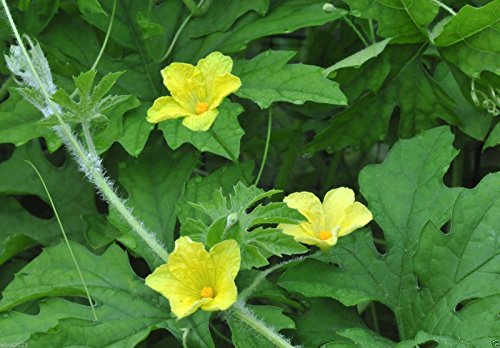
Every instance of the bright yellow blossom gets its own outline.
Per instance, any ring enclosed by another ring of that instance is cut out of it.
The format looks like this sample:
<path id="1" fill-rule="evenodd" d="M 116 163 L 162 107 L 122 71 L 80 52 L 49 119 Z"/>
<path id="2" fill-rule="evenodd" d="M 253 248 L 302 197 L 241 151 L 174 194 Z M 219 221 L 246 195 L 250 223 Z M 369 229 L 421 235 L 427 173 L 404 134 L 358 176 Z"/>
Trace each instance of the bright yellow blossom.
<path id="1" fill-rule="evenodd" d="M 215 245 L 207 252 L 202 243 L 194 242 L 188 237 L 181 237 L 176 241 L 174 250 L 165 264 L 156 268 L 154 272 L 146 278 L 146 285 L 163 295 L 169 300 L 172 312 L 179 318 L 183 318 L 193 313 L 199 308 L 206 311 L 226 310 L 237 300 L 237 289 L 234 281 L 239 270 L 241 261 L 239 245 L 233 240 L 226 240 Z"/>
<path id="2" fill-rule="evenodd" d="M 338 237 L 344 236 L 365 225 L 372 220 L 372 213 L 362 204 L 355 201 L 354 193 L 351 189 L 344 187 L 333 189 L 326 193 L 323 203 L 313 194 L 309 192 L 298 192 L 285 197 L 284 201 L 288 206 L 297 210 L 306 217 L 307 221 L 298 225 L 286 224 L 280 224 L 278 227 L 282 229 L 284 233 L 293 236 L 296 241 L 306 244 L 318 246 L 321 250 L 326 251 L 337 243 Z"/>
<path id="3" fill-rule="evenodd" d="M 193 131 L 206 131 L 211 127 L 218 113 L 217 108 L 227 96 L 239 89 L 241 82 L 239 78 L 231 74 L 233 63 L 232 59 L 219 52 L 214 52 L 199 60 L 196 66 L 184 63 L 172 63 L 161 71 L 164 84 L 170 92 L 171 96 L 164 96 L 157 99 L 147 113 L 147 121 L 153 123 L 184 117 L 182 124 Z"/>

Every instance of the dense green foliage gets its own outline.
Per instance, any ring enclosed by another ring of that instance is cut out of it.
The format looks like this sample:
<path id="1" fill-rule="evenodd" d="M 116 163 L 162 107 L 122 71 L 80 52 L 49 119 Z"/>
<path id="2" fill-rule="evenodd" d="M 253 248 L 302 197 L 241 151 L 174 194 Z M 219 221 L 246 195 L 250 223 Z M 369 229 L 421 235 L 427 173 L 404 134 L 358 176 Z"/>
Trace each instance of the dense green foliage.
<path id="1" fill-rule="evenodd" d="M 500 98 L 500 0 L 373 0 L 318 1 L 312 0 L 203 0 L 199 14 L 191 14 L 188 0 L 8 0 L 17 28 L 40 45 L 50 66 L 56 90 L 51 99 L 61 107 L 61 117 L 78 140 L 88 144 L 89 133 L 96 151 L 89 158 L 99 174 L 105 173 L 136 218 L 171 253 L 176 239 L 185 235 L 209 248 L 227 238 L 238 241 L 242 261 L 236 284 L 242 297 L 234 306 L 242 311 L 199 312 L 178 321 L 170 311 L 169 302 L 144 284 L 144 278 L 162 263 L 95 181 L 76 151 L 53 128 L 60 123 L 56 111 L 46 118 L 32 103 L 44 104 L 32 86 L 20 88 L 8 68 L 9 57 L 0 63 L 0 346 L 26 343 L 30 347 L 275 347 L 255 323 L 271 327 L 299 347 L 487 347 L 500 338 Z M 193 132 L 178 119 L 151 125 L 145 115 L 157 97 L 168 95 L 159 71 L 174 61 L 193 64 L 214 50 L 233 57 L 233 74 L 241 79 L 242 87 L 220 104 L 215 122 L 207 132 Z M 285 194 L 307 190 L 321 197 L 333 187 L 349 186 L 374 215 L 371 224 L 340 239 L 328 254 L 318 253 L 281 232 L 278 223 L 299 224 L 306 218 L 282 201 Z M 5 15 L 0 23 L 1 47 L 5 55 L 16 41 Z M 68 237 L 67 245 L 44 187 L 28 161 L 34 164 L 43 177 Z M 237 313 L 249 313 L 254 326 Z M 90 307 L 82 278 L 95 306 Z M 290 263 L 271 269 L 284 260 Z"/>

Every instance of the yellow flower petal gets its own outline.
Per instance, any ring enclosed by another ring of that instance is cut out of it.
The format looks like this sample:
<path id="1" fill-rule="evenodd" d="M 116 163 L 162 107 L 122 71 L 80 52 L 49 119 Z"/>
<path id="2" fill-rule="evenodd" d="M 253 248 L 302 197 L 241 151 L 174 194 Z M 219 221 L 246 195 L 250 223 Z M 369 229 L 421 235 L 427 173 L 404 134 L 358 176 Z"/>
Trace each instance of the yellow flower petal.
<path id="1" fill-rule="evenodd" d="M 284 202 L 291 208 L 296 209 L 303 215 L 304 215 L 311 224 L 313 230 L 318 233 L 325 228 L 324 219 L 323 208 L 321 203 L 319 199 L 313 194 L 309 192 L 298 192 L 292 194 L 285 197 Z"/>
<path id="2" fill-rule="evenodd" d="M 367 224 L 373 219 L 372 213 L 362 204 L 358 202 L 355 202 L 345 210 L 345 214 L 343 219 L 340 223 L 340 230 L 338 234 L 339 237 L 349 234 L 355 230 L 365 226 Z"/>
<path id="3" fill-rule="evenodd" d="M 305 244 L 318 246 L 321 250 L 325 250 L 331 247 L 337 243 L 337 235 L 332 233 L 330 238 L 323 240 L 321 240 L 319 236 L 320 232 L 313 231 L 311 223 L 305 222 L 298 225 L 286 224 L 279 224 L 278 228 L 282 229 L 285 234 L 293 236 L 296 241 Z"/>
<path id="4" fill-rule="evenodd" d="M 217 76 L 223 75 L 231 72 L 233 65 L 232 59 L 228 56 L 226 56 L 219 52 L 213 52 L 204 58 L 198 61 L 197 67 L 203 75 L 208 83 L 211 79 Z"/>
<path id="5" fill-rule="evenodd" d="M 202 299 L 196 289 L 190 288 L 180 281 L 171 273 L 167 264 L 166 264 L 159 267 L 150 275 L 146 279 L 146 285 L 158 292 L 168 299 L 173 313 L 178 317 L 181 318 L 185 317 L 193 313 L 210 299 Z"/>
<path id="6" fill-rule="evenodd" d="M 183 282 L 187 286 L 194 289 L 197 289 L 198 294 L 201 289 L 214 283 L 215 277 L 215 270 L 209 254 L 205 249 L 202 243 L 192 241 L 189 237 L 181 237 L 176 241 L 174 251 L 169 257 L 168 261 L 169 269 L 175 277 Z"/>
<path id="7" fill-rule="evenodd" d="M 233 93 L 239 89 L 241 85 L 241 80 L 237 77 L 231 74 L 226 74 L 224 75 L 215 77 L 213 86 L 210 90 L 209 96 L 209 100 L 210 108 L 215 108 L 220 105 L 223 99 L 229 95 Z"/>
<path id="8" fill-rule="evenodd" d="M 189 115 L 190 111 L 186 109 L 175 101 L 172 97 L 168 96 L 164 96 L 156 99 L 153 105 L 147 112 L 147 121 L 151 123 L 157 123 L 169 119 L 173 119 Z"/>
<path id="9" fill-rule="evenodd" d="M 237 301 L 237 289 L 235 284 L 234 279 L 227 274 L 221 272 L 221 274 L 217 273 L 217 279 L 215 284 L 214 289 L 216 295 L 214 299 L 207 303 L 203 304 L 201 308 L 206 311 L 226 310 Z"/>
<path id="10" fill-rule="evenodd" d="M 166 264 L 159 267 L 150 275 L 146 279 L 146 284 L 163 295 L 169 300 L 172 311 L 177 317 L 182 318 L 194 313 L 199 307 L 207 311 L 224 310 L 230 307 L 237 300 L 237 290 L 234 280 L 239 270 L 241 259 L 239 245 L 233 240 L 224 241 L 213 246 L 209 254 L 201 243 L 194 242 L 188 237 L 181 237 L 176 241 L 174 250 Z"/>
<path id="11" fill-rule="evenodd" d="M 198 103 L 207 101 L 207 92 L 205 88 L 205 80 L 202 74 L 198 68 L 190 64 L 182 63 L 172 63 L 164 69 L 161 72 L 165 86 L 169 89 L 171 96 L 181 105 L 192 114 L 195 114 L 195 108 Z"/>
<path id="12" fill-rule="evenodd" d="M 193 131 L 205 131 L 209 129 L 214 122 L 219 112 L 215 109 L 212 110 L 209 110 L 199 115 L 194 115 L 184 118 L 182 124 Z"/>
<path id="13" fill-rule="evenodd" d="M 332 230 L 339 225 L 340 221 L 343 219 L 346 209 L 353 204 L 355 200 L 355 196 L 354 191 L 348 188 L 344 187 L 333 189 L 327 192 L 324 198 L 323 205 L 323 209 L 325 217 L 325 224 L 326 230 Z"/>
<path id="14" fill-rule="evenodd" d="M 240 268 L 241 258 L 240 251 L 238 243 L 234 240 L 226 240 L 215 245 L 211 248 L 209 253 L 211 259 L 214 266 L 217 271 L 216 278 L 220 275 L 227 275 L 234 280 Z"/>

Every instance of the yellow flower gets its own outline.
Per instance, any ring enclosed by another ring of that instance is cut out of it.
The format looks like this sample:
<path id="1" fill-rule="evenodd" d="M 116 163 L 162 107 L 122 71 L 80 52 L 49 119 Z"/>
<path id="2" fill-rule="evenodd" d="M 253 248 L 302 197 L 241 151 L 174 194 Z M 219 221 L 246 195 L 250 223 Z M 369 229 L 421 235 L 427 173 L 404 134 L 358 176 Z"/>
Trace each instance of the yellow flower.
<path id="1" fill-rule="evenodd" d="M 164 96 L 157 99 L 147 113 L 147 122 L 156 123 L 167 120 L 184 117 L 182 124 L 193 131 L 206 131 L 211 127 L 218 113 L 217 108 L 227 96 L 239 89 L 241 82 L 239 78 L 231 74 L 233 62 L 231 58 L 219 52 L 214 52 L 199 61 L 196 66 L 184 63 L 172 63 L 161 71 L 164 83 L 170 92 L 171 96 Z"/>
<path id="2" fill-rule="evenodd" d="M 282 229 L 284 233 L 293 236 L 296 241 L 306 244 L 318 246 L 321 250 L 326 251 L 337 243 L 337 238 L 346 235 L 364 226 L 372 220 L 372 213 L 362 204 L 355 201 L 354 193 L 351 189 L 344 187 L 333 189 L 326 193 L 323 203 L 313 194 L 309 192 L 298 192 L 285 197 L 284 201 L 290 207 L 296 209 L 307 218 L 307 222 L 300 223 L 299 225 L 285 224 L 280 224 L 278 227 Z"/>
<path id="3" fill-rule="evenodd" d="M 199 308 L 206 311 L 226 310 L 237 300 L 237 290 L 234 280 L 240 268 L 240 249 L 235 240 L 226 240 L 215 245 L 207 252 L 202 243 L 194 242 L 188 237 L 181 237 L 176 241 L 174 251 L 169 257 L 167 263 L 159 267 L 146 278 L 146 285 L 163 295 L 169 300 L 172 312 L 179 318 L 183 318 L 193 313 Z"/>

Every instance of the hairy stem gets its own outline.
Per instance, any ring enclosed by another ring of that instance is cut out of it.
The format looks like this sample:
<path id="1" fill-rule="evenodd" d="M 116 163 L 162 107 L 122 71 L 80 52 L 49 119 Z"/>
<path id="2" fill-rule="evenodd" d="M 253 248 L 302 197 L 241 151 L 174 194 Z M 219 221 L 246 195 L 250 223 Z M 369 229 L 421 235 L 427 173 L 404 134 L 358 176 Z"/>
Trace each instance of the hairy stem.
<path id="1" fill-rule="evenodd" d="M 40 90 L 49 106 L 52 110 L 59 124 L 57 127 L 57 132 L 74 155 L 83 170 L 87 176 L 97 187 L 110 204 L 114 206 L 123 218 L 147 245 L 162 259 L 166 261 L 168 257 L 168 253 L 164 247 L 154 238 L 130 212 L 123 201 L 117 196 L 109 182 L 92 160 L 92 157 L 87 154 L 78 140 L 72 132 L 71 128 L 65 123 L 60 112 L 53 101 L 51 100 L 49 92 L 45 89 L 39 75 L 33 65 L 31 58 L 28 53 L 10 12 L 6 0 L 1 0 L 3 6 L 9 23 L 21 49 L 21 50 L 27 61 L 30 70 L 40 86 Z"/>
<path id="2" fill-rule="evenodd" d="M 282 268 L 292 263 L 297 262 L 310 257 L 318 255 L 316 254 L 312 254 L 306 257 L 302 257 L 294 258 L 290 260 L 282 262 L 262 271 L 257 275 L 252 283 L 245 290 L 240 293 L 239 298 L 243 302 L 247 300 L 258 287 L 267 276 L 273 272 Z"/>
<path id="3" fill-rule="evenodd" d="M 250 327 L 257 332 L 271 343 L 278 348 L 295 348 L 286 339 L 279 334 L 273 329 L 269 327 L 262 321 L 255 317 L 248 309 L 244 307 L 240 304 L 235 304 L 228 313 L 228 315 L 232 316 L 246 325 Z"/>

